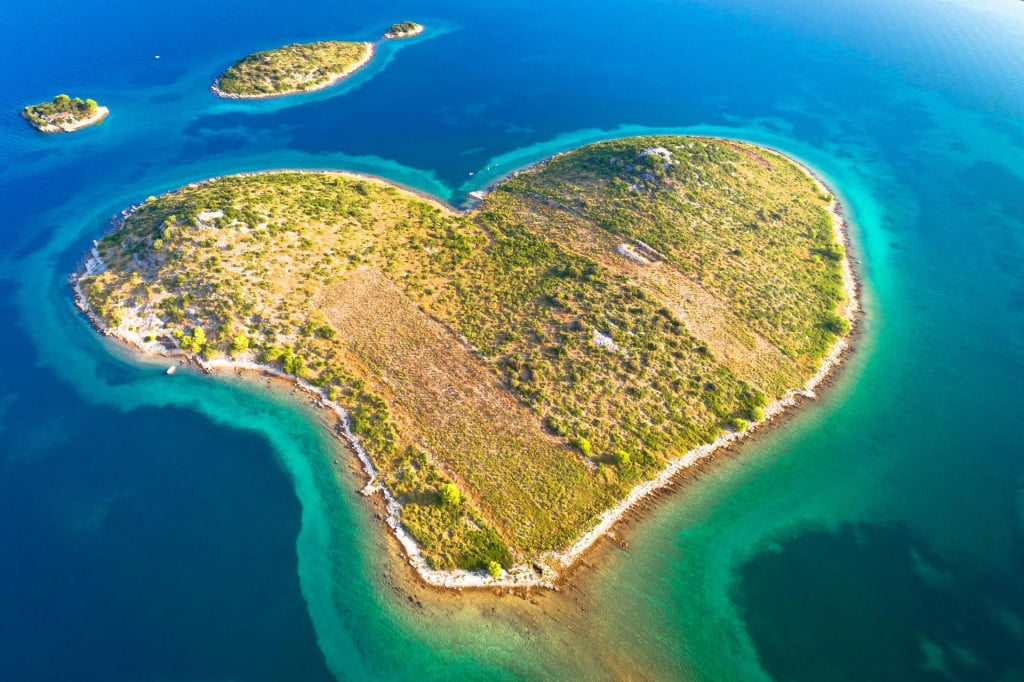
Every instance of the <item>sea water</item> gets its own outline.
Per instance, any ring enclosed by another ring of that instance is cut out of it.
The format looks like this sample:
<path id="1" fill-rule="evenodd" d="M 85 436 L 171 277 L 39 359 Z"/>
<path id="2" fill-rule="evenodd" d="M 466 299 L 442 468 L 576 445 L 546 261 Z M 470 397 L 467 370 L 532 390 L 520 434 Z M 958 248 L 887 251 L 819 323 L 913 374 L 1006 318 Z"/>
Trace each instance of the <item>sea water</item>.
<path id="1" fill-rule="evenodd" d="M 0 320 L 0 679 L 571 679 L 622 676 L 713 680 L 1020 679 L 1024 672 L 1024 450 L 1019 439 L 1024 372 L 1024 5 L 1012 0 L 862 1 L 765 3 L 748 0 L 613 2 L 353 2 L 77 3 L 56 0 L 45 7 L 7 2 L 0 13 Z M 625 531 L 630 548 L 609 552 L 577 584 L 586 611 L 552 615 L 466 599 L 418 608 L 393 587 L 388 547 L 343 455 L 300 402 L 254 383 L 180 373 L 172 377 L 97 337 L 71 304 L 66 278 L 112 214 L 147 197 L 212 175 L 281 167 L 338 168 L 377 174 L 456 203 L 514 168 L 589 141 L 655 131 L 738 137 L 775 147 L 811 165 L 834 186 L 850 219 L 866 309 L 856 352 L 838 383 L 784 426 L 746 446 Z M 218 73 L 240 55 L 297 41 L 377 38 L 390 23 L 408 18 L 428 26 L 420 39 L 383 44 L 374 63 L 336 88 L 292 98 L 251 102 L 220 101 L 206 90 Z M 17 116 L 17 109 L 60 93 L 94 98 L 112 110 L 103 124 L 69 136 L 42 136 Z"/>

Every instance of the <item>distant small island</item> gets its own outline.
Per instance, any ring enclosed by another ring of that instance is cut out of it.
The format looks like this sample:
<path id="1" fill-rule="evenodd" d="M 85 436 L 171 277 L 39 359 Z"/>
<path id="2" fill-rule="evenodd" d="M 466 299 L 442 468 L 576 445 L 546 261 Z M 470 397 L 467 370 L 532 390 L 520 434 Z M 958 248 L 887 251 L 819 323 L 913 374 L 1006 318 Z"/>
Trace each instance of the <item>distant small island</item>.
<path id="1" fill-rule="evenodd" d="M 211 87 L 213 93 L 223 98 L 252 99 L 275 97 L 324 89 L 348 77 L 370 62 L 374 54 L 374 44 L 366 42 L 325 41 L 305 44 L 293 44 L 272 50 L 254 53 L 241 59 L 219 76 Z"/>
<path id="2" fill-rule="evenodd" d="M 36 129 L 44 133 L 73 132 L 100 122 L 109 114 L 109 108 L 98 105 L 94 99 L 71 98 L 65 94 L 59 94 L 50 101 L 28 106 L 21 111 L 21 115 Z"/>
<path id="3" fill-rule="evenodd" d="M 406 21 L 399 23 L 393 24 L 383 36 L 384 39 L 399 39 L 411 37 L 419 34 L 424 31 L 424 27 L 420 24 L 410 21 Z"/>

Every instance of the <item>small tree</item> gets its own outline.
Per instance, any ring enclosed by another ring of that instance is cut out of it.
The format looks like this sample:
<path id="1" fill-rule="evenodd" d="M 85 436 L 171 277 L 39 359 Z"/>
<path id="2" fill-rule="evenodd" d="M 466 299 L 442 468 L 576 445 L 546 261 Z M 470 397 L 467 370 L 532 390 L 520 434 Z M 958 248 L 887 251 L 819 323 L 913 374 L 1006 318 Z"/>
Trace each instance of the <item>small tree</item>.
<path id="1" fill-rule="evenodd" d="M 457 487 L 452 483 L 445 483 L 441 489 L 441 500 L 444 507 L 458 507 L 461 502 L 461 494 Z"/>
<path id="2" fill-rule="evenodd" d="M 59 107 L 67 107 L 70 103 L 70 97 L 65 94 L 59 94 L 53 98 L 52 103 Z"/>
<path id="3" fill-rule="evenodd" d="M 232 354 L 236 354 L 244 352 L 249 349 L 249 338 L 244 334 L 235 335 L 231 341 L 230 350 Z"/>
<path id="4" fill-rule="evenodd" d="M 631 457 L 630 453 L 624 450 L 617 450 L 613 456 L 614 462 L 620 467 L 628 465 L 631 461 Z"/>
<path id="5" fill-rule="evenodd" d="M 194 327 L 191 342 L 191 350 L 197 353 L 201 352 L 207 343 L 207 338 L 204 329 L 201 327 Z"/>
<path id="6" fill-rule="evenodd" d="M 500 577 L 502 572 L 502 568 L 499 562 L 493 560 L 489 560 L 487 564 L 487 572 L 491 577 L 496 579 Z"/>
<path id="7" fill-rule="evenodd" d="M 750 410 L 751 418 L 755 421 L 760 421 L 764 419 L 766 415 L 763 407 L 759 406 L 755 406 Z"/>

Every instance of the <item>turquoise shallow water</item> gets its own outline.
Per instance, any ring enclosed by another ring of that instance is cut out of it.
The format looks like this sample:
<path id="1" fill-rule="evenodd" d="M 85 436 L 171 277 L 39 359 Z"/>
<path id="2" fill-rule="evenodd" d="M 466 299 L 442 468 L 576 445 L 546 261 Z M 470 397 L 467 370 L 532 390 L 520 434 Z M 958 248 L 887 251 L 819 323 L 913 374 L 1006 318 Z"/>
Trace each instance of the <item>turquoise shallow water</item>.
<path id="1" fill-rule="evenodd" d="M 59 1 L 52 13 L 6 6 L 0 28 L 0 197 L 5 208 L 0 256 L 0 500 L 0 677 L 7 679 L 449 679 L 570 679 L 621 676 L 713 680 L 1020 679 L 1024 673 L 1024 451 L 1018 439 L 1024 388 L 1024 2 L 986 1 L 787 3 L 717 2 L 567 3 L 541 9 L 526 3 L 313 3 L 297 14 L 275 2 L 151 5 L 116 2 L 89 8 Z M 657 131 L 734 136 L 779 148 L 811 165 L 835 186 L 854 225 L 855 252 L 865 285 L 865 323 L 856 354 L 837 385 L 785 427 L 749 445 L 627 531 L 630 549 L 601 555 L 599 570 L 586 573 L 564 606 L 462 600 L 416 608 L 391 586 L 385 547 L 352 473 L 302 407 L 256 386 L 183 375 L 168 379 L 160 366 L 139 364 L 96 337 L 72 307 L 64 278 L 112 213 L 143 198 L 210 175 L 272 167 L 341 168 L 374 173 L 454 201 L 516 167 L 595 139 Z M 338 88 L 294 99 L 247 103 L 216 101 L 205 88 L 237 55 L 290 41 L 335 38 L 369 39 L 405 17 L 432 29 L 422 40 L 385 45 L 376 64 Z M 95 98 L 113 109 L 105 124 L 67 138 L 36 135 L 13 112 L 59 91 Z"/>

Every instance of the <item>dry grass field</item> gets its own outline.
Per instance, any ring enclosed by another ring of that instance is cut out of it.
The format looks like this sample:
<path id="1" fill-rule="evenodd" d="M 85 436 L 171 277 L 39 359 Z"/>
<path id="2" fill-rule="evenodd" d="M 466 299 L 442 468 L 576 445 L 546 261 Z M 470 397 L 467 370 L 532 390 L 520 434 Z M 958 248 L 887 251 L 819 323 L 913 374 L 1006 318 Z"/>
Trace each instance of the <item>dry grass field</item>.
<path id="1" fill-rule="evenodd" d="M 536 547 L 559 535 L 559 528 L 573 528 L 594 514 L 603 498 L 578 453 L 544 430 L 538 416 L 508 391 L 491 366 L 477 357 L 447 329 L 422 311 L 408 295 L 374 268 L 359 268 L 324 291 L 320 306 L 326 319 L 336 331 L 347 354 L 345 364 L 376 393 L 385 398 L 400 435 L 400 446 L 418 446 L 481 508 L 488 509 L 495 526 L 520 547 Z"/>

